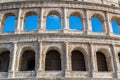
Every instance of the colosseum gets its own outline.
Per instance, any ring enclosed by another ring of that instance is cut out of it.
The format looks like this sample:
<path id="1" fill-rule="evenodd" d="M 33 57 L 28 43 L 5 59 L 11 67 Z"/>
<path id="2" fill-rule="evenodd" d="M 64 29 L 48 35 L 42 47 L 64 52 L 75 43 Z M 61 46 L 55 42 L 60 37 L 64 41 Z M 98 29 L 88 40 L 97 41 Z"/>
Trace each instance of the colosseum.
<path id="1" fill-rule="evenodd" d="M 119 80 L 120 78 L 120 35 L 118 34 L 114 34 L 114 31 L 112 27 L 111 20 L 113 20 L 117 22 L 119 26 L 118 30 L 120 34 L 120 30 L 120 1 L 116 0 L 0 0 L 0 57 L 0 80 Z M 56 15 L 60 17 L 60 30 L 46 30 L 46 18 L 50 15 Z M 27 31 L 24 30 L 24 24 L 26 17 L 33 14 L 38 17 L 38 26 L 37 30 Z M 76 30 L 71 30 L 69 26 L 69 17 L 73 15 L 78 16 L 82 21 L 82 31 Z M 3 32 L 4 27 L 4 23 L 5 19 L 10 16 L 14 16 L 16 21 L 15 25 L 14 32 L 10 33 Z M 95 17 L 99 18 L 102 24 L 102 32 L 93 32 L 92 28 L 91 17 Z"/>

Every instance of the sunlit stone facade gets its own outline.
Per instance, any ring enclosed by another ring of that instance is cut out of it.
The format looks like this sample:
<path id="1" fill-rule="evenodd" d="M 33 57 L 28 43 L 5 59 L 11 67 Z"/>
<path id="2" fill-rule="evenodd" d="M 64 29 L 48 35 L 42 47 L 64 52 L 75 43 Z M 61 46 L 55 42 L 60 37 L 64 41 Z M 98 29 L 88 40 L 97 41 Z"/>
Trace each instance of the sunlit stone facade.
<path id="1" fill-rule="evenodd" d="M 0 80 L 6 79 L 15 80 L 72 80 L 114 80 L 114 79 L 118 80 L 120 77 L 120 35 L 114 35 L 112 27 L 111 20 L 116 20 L 120 26 L 120 14 L 119 1 L 117 0 L 60 0 L 1 0 L 0 3 Z M 55 14 L 59 16 L 61 21 L 61 30 L 54 30 L 52 31 L 46 30 L 46 17 L 51 14 Z M 38 24 L 38 29 L 31 31 L 24 31 L 24 21 L 27 15 L 33 13 L 34 13 L 39 17 Z M 11 15 L 14 15 L 16 18 L 15 31 L 12 33 L 4 33 L 3 30 L 4 20 L 6 17 Z M 68 19 L 70 15 L 78 15 L 82 20 L 82 31 L 74 30 L 69 30 L 69 19 Z M 103 32 L 99 33 L 92 32 L 91 17 L 93 16 L 97 17 L 101 20 Z"/>

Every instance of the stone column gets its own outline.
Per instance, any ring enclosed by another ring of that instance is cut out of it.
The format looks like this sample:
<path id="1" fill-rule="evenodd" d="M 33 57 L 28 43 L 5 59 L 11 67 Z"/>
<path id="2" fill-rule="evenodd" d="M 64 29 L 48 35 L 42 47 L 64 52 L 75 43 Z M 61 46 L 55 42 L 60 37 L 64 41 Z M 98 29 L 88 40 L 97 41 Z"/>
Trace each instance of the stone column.
<path id="1" fill-rule="evenodd" d="M 39 51 L 37 59 L 38 57 L 37 61 L 38 59 L 38 63 L 37 66 L 38 64 L 37 73 L 37 77 L 42 77 L 42 73 L 44 70 L 43 65 L 44 67 L 43 59 L 44 57 L 43 56 L 42 43 L 43 42 L 39 42 Z"/>
<path id="2" fill-rule="evenodd" d="M 23 26 L 22 22 L 23 18 L 22 16 L 21 18 L 22 13 L 22 9 L 19 9 L 17 19 L 16 23 L 17 23 L 15 30 L 15 33 L 20 33 L 21 31 L 21 29 Z"/>
<path id="3" fill-rule="evenodd" d="M 39 55 L 40 57 L 40 53 L 39 50 L 40 52 L 39 46 L 39 42 L 34 42 L 35 46 L 34 44 L 35 56 L 35 70 L 36 72 L 39 68 L 39 57 L 40 59 Z"/>
<path id="4" fill-rule="evenodd" d="M 69 77 L 70 76 L 71 66 L 71 59 L 70 61 L 71 54 L 69 54 L 69 45 L 68 47 L 69 43 L 67 42 L 65 42 L 65 55 L 66 53 L 65 58 L 66 59 L 65 62 L 66 60 L 65 65 L 65 77 Z"/>
<path id="5" fill-rule="evenodd" d="M 0 19 L 0 34 L 4 33 L 3 32 L 3 24 L 2 26 L 3 22 L 1 18 Z"/>
<path id="6" fill-rule="evenodd" d="M 11 78 L 15 77 L 15 70 L 16 66 L 15 62 L 16 64 L 16 59 L 17 47 L 17 43 L 15 43 L 17 42 L 13 43 L 14 47 L 15 48 L 11 50 L 10 57 L 9 69 L 8 73 L 9 71 L 8 77 Z"/>
<path id="7" fill-rule="evenodd" d="M 4 15 L 1 15 L 5 13 L 1 13 L 0 16 L 0 34 L 4 33 L 3 32 L 4 22 L 4 18 L 3 20 Z"/>
<path id="8" fill-rule="evenodd" d="M 102 23 L 102 28 L 103 32 L 107 34 L 107 26 L 106 19 L 104 19 Z"/>
<path id="9" fill-rule="evenodd" d="M 111 22 L 111 20 L 109 16 L 109 13 L 105 12 L 106 20 L 106 22 L 107 34 L 110 35 L 113 33 Z"/>
<path id="10" fill-rule="evenodd" d="M 44 8 L 41 8 L 41 12 L 40 19 L 40 24 L 39 33 L 43 32 L 46 28 L 45 29 L 46 23 L 46 17 L 44 15 Z"/>
<path id="11" fill-rule="evenodd" d="M 41 33 L 41 10 L 40 13 L 38 15 L 38 27 L 37 25 L 38 29 L 37 27 L 38 33 Z"/>
<path id="12" fill-rule="evenodd" d="M 86 28 L 86 32 L 88 35 L 91 31 L 92 32 L 91 20 L 89 15 L 88 10 L 84 10 L 84 14 L 86 14 L 84 16 L 85 20 L 84 20 L 86 23 L 85 22 L 86 26 L 85 24 Z"/>
<path id="13" fill-rule="evenodd" d="M 88 44 L 90 45 L 90 60 L 91 58 L 90 63 L 91 69 L 90 67 L 91 77 L 95 76 L 94 75 L 94 72 L 98 71 L 97 70 L 96 58 L 94 57 L 96 57 L 95 54 L 97 53 L 93 53 L 96 51 L 94 51 L 95 47 L 94 47 L 93 43 Z"/>
<path id="14" fill-rule="evenodd" d="M 82 19 L 82 25 L 83 31 L 85 34 L 87 30 L 86 21 L 85 15 Z"/>
<path id="15" fill-rule="evenodd" d="M 113 58 L 113 64 L 114 66 L 113 67 L 114 71 L 113 69 L 114 73 L 114 77 L 117 78 L 117 72 L 119 72 L 120 71 L 119 68 L 119 64 L 118 55 L 115 48 L 115 44 L 112 44 L 111 50 Z"/>
<path id="16" fill-rule="evenodd" d="M 62 20 L 63 22 L 61 26 L 62 26 L 63 33 L 64 32 L 65 32 L 69 30 L 68 20 L 67 13 L 67 9 L 65 8 L 63 8 L 63 12 L 64 16 L 63 15 Z"/>

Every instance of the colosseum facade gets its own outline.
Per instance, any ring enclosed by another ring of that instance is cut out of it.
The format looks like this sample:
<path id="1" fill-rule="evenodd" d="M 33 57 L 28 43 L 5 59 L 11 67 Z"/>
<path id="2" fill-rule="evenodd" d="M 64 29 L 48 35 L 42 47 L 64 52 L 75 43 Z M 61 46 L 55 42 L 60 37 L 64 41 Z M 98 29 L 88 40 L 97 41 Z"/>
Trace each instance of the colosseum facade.
<path id="1" fill-rule="evenodd" d="M 57 80 L 119 80 L 120 78 L 120 35 L 114 34 L 112 29 L 111 20 L 117 21 L 120 28 L 120 8 L 118 0 L 0 0 L 0 80 Z M 46 19 L 50 14 L 54 14 L 60 16 L 61 25 L 61 29 L 56 31 L 50 31 L 46 30 Z M 29 14 L 34 14 L 38 16 L 39 20 L 38 21 L 38 29 L 31 31 L 24 31 L 24 23 L 26 16 L 31 15 Z M 6 17 L 11 15 L 15 16 L 16 21 L 14 33 L 4 33 L 3 30 L 4 21 Z M 69 19 L 68 19 L 71 15 L 75 15 L 79 16 L 82 20 L 82 25 L 83 31 L 71 30 L 69 28 Z M 92 32 L 91 19 L 94 16 L 100 19 L 102 23 L 102 27 L 103 31 L 100 33 Z"/>

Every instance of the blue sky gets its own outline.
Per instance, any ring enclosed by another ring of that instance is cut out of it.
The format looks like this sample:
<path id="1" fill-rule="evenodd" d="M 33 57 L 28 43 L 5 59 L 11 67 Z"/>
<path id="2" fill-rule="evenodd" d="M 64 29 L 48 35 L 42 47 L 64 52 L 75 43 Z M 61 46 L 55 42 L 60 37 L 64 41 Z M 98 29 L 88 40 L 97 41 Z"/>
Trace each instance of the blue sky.
<path id="1" fill-rule="evenodd" d="M 46 22 L 46 30 L 60 30 L 61 28 L 60 21 L 61 23 L 59 16 L 55 15 L 51 15 L 47 17 Z M 38 28 L 38 21 L 39 23 L 37 16 L 33 15 L 29 16 L 27 16 L 25 20 L 24 26 L 24 30 L 26 31 L 33 30 L 37 30 Z M 75 30 L 82 31 L 82 23 L 81 19 L 77 16 L 70 16 L 69 19 L 69 26 L 70 30 Z M 14 16 L 10 16 L 6 18 L 3 25 L 3 32 L 14 32 L 14 29 L 16 25 L 15 26 L 16 21 Z M 102 24 L 100 20 L 98 18 L 94 17 L 92 19 L 91 17 L 92 31 L 93 32 L 102 32 Z M 118 25 L 116 21 L 112 20 L 111 23 L 113 29 L 113 33 L 115 34 L 119 34 L 119 29 Z"/>

